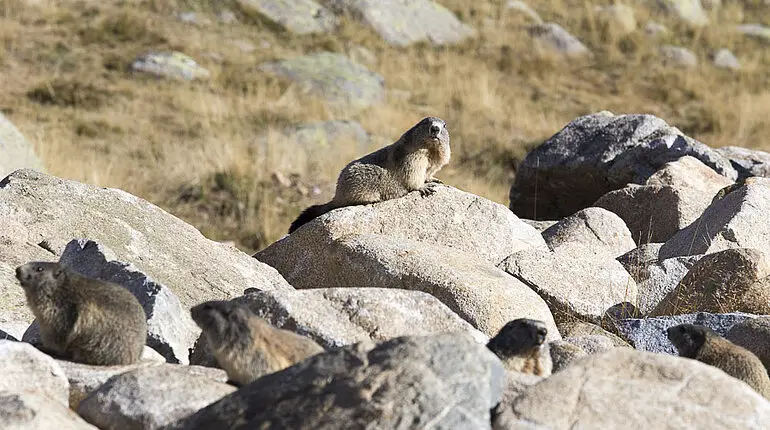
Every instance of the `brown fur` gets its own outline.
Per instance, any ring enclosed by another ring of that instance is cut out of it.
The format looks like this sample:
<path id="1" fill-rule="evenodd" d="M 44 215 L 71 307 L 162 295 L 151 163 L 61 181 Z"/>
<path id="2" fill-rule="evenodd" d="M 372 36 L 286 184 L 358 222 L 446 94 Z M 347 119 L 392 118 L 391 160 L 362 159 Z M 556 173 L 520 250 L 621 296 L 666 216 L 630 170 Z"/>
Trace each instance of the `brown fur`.
<path id="1" fill-rule="evenodd" d="M 209 301 L 193 307 L 191 314 L 196 323 L 200 326 L 217 362 L 227 372 L 229 380 L 238 385 L 245 385 L 264 375 L 276 372 L 325 350 L 312 340 L 289 331 L 276 328 L 257 316 L 244 304 L 226 301 Z"/>
<path id="2" fill-rule="evenodd" d="M 24 289 L 28 304 L 39 323 L 43 350 L 60 358 L 93 365 L 124 365 L 139 362 L 147 337 L 146 314 L 135 296 L 121 286 L 107 282 L 82 276 L 57 263 L 32 262 L 16 268 L 16 275 Z"/>
<path id="3" fill-rule="evenodd" d="M 444 121 L 435 117 L 426 117 L 402 135 L 398 141 L 350 163 L 342 170 L 338 178 L 335 196 L 329 203 L 312 206 L 303 211 L 290 227 L 289 233 L 315 218 L 336 208 L 347 206 L 374 203 L 401 197 L 412 191 L 419 191 L 423 196 L 435 192 L 435 186 L 441 182 L 433 176 L 449 161 L 451 156 L 449 135 Z"/>
<path id="4" fill-rule="evenodd" d="M 707 327 L 690 324 L 682 324 L 668 328 L 667 333 L 669 339 L 679 352 L 680 356 L 697 360 L 720 369 L 729 375 L 746 383 L 765 398 L 770 399 L 770 380 L 766 369 L 758 357 L 748 350 L 733 343 L 717 334 Z"/>
<path id="5" fill-rule="evenodd" d="M 552 373 L 552 362 L 548 345 L 545 341 L 547 330 L 543 322 L 535 320 L 521 318 L 508 322 L 486 346 L 500 358 L 505 368 L 510 371 L 516 371 L 546 377 Z"/>

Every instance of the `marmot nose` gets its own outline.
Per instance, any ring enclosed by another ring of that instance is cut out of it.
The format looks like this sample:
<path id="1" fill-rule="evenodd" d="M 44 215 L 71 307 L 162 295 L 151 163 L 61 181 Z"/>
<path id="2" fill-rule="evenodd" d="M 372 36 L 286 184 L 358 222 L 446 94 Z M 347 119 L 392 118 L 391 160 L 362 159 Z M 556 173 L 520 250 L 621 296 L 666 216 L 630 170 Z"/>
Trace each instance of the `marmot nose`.
<path id="1" fill-rule="evenodd" d="M 435 125 L 431 125 L 430 130 L 430 132 L 432 136 L 436 136 L 438 135 L 440 131 L 440 127 L 439 126 L 434 124 Z"/>

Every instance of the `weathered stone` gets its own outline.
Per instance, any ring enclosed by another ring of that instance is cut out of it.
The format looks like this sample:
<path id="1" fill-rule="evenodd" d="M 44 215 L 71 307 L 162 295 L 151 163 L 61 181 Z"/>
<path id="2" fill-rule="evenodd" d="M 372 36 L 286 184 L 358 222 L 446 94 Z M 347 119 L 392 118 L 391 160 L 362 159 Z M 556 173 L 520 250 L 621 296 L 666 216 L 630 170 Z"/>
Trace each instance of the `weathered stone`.
<path id="1" fill-rule="evenodd" d="M 634 32 L 637 28 L 637 21 L 635 15 L 634 9 L 624 4 L 615 4 L 602 7 L 597 7 L 598 16 L 602 23 L 618 34 L 625 35 Z"/>
<path id="2" fill-rule="evenodd" d="M 535 11 L 527 4 L 522 1 L 518 0 L 508 0 L 506 4 L 506 8 L 510 11 L 515 11 L 523 14 L 536 24 L 542 24 L 543 22 L 539 14 Z"/>
<path id="3" fill-rule="evenodd" d="M 669 327 L 686 323 L 707 326 L 722 336 L 734 325 L 748 319 L 757 317 L 753 315 L 740 313 L 720 314 L 714 314 L 702 312 L 689 314 L 641 319 L 628 319 L 615 321 L 615 326 L 620 336 L 628 340 L 635 349 L 645 351 L 677 355 L 676 349 L 670 342 L 667 337 L 666 331 Z"/>
<path id="4" fill-rule="evenodd" d="M 97 430 L 97 428 L 89 424 L 64 405 L 39 391 L 25 390 L 16 392 L 0 390 L 0 416 L 3 420 L 2 425 L 4 429 L 13 430 L 35 430 L 46 429 L 69 430 Z"/>
<path id="5" fill-rule="evenodd" d="M 628 343 L 621 338 L 605 330 L 601 327 L 597 325 L 589 323 L 578 321 L 576 322 L 565 322 L 557 325 L 558 329 L 564 340 L 568 340 L 568 338 L 591 336 L 603 336 L 610 340 L 613 345 L 619 347 L 629 347 Z"/>
<path id="6" fill-rule="evenodd" d="M 330 7 L 343 13 L 347 13 L 374 29 L 385 41 L 392 45 L 399 46 L 406 46 L 416 42 L 425 41 L 437 45 L 455 44 L 467 38 L 475 36 L 475 30 L 458 20 L 456 16 L 450 11 L 436 2 L 428 0 L 326 0 Z"/>
<path id="7" fill-rule="evenodd" d="M 70 387 L 64 372 L 54 359 L 39 351 L 32 346 L 23 342 L 0 340 L 0 372 L 2 376 L 0 380 L 0 392 L 13 392 L 29 390 L 36 390 L 58 403 L 66 406 Z"/>
<path id="8" fill-rule="evenodd" d="M 0 177 L 4 177 L 17 169 L 28 168 L 43 171 L 43 164 L 35 154 L 32 144 L 28 142 L 19 130 L 0 112 Z"/>
<path id="9" fill-rule="evenodd" d="M 552 226 L 558 222 L 557 220 L 531 220 L 522 218 L 521 221 L 531 226 L 541 233 Z"/>
<path id="10" fill-rule="evenodd" d="M 404 197 L 370 205 L 350 206 L 334 210 L 316 219 L 258 253 L 254 257 L 274 267 L 285 276 L 292 272 L 305 270 L 301 267 L 307 261 L 318 257 L 334 241 L 351 235 L 372 233 L 444 246 L 474 255 L 487 260 L 495 265 L 514 252 L 530 248 L 548 249 L 540 233 L 516 217 L 504 206 L 478 196 L 449 187 L 437 187 L 433 197 L 423 197 L 417 192 L 409 193 Z M 288 281 L 297 288 L 324 288 L 332 285 L 314 285 L 311 281 L 298 279 L 293 275 L 287 275 L 292 279 Z"/>
<path id="11" fill-rule="evenodd" d="M 698 63 L 697 56 L 689 49 L 683 47 L 668 45 L 659 47 L 658 51 L 665 65 L 684 68 L 695 68 Z"/>
<path id="12" fill-rule="evenodd" d="M 765 26 L 761 24 L 743 24 L 736 26 L 736 31 L 748 37 L 750 37 L 766 43 L 770 43 L 770 27 Z"/>
<path id="13" fill-rule="evenodd" d="M 719 68 L 727 69 L 732 70 L 740 70 L 741 66 L 740 62 L 734 54 L 728 49 L 722 48 L 713 53 L 712 58 L 713 65 Z"/>
<path id="14" fill-rule="evenodd" d="M 770 177 L 770 153 L 764 151 L 735 146 L 718 147 L 716 150 L 731 162 L 732 165 L 739 174 L 739 179 L 744 179 L 751 176 Z"/>
<path id="15" fill-rule="evenodd" d="M 656 259 L 648 261 L 630 262 L 621 262 L 636 282 L 639 291 L 636 306 L 643 316 L 653 311 L 684 278 L 692 267 L 702 256 L 686 256 L 662 260 Z"/>
<path id="16" fill-rule="evenodd" d="M 590 56 L 591 52 L 584 44 L 559 25 L 555 23 L 545 23 L 531 26 L 527 29 L 535 44 L 536 48 L 548 52 L 555 53 L 568 58 L 574 58 L 586 56 Z"/>
<path id="17" fill-rule="evenodd" d="M 335 106 L 342 106 L 354 109 L 361 109 L 381 103 L 384 99 L 384 78 L 361 65 L 352 62 L 344 55 L 326 52 L 321 52 L 273 63 L 267 63 L 260 66 L 261 70 L 287 79 L 300 85 L 304 90 L 319 96 Z"/>
<path id="18" fill-rule="evenodd" d="M 756 355 L 762 362 L 766 368 L 770 371 L 770 316 L 761 316 L 753 319 L 747 319 L 741 322 L 734 324 L 726 333 L 724 337 L 734 343 L 747 349 Z"/>
<path id="19" fill-rule="evenodd" d="M 615 214 L 605 209 L 594 207 L 589 207 L 563 219 L 549 228 L 542 232 L 542 236 L 551 250 L 555 251 L 579 248 L 587 248 L 593 250 L 602 250 L 616 258 L 636 248 L 634 240 L 622 219 Z"/>
<path id="20" fill-rule="evenodd" d="M 658 260 L 661 247 L 662 249 L 663 243 L 643 243 L 636 248 L 618 257 L 617 259 L 636 279 L 635 274 L 630 271 L 635 270 L 636 266 L 640 266 L 659 261 Z"/>
<path id="21" fill-rule="evenodd" d="M 190 415 L 236 390 L 233 386 L 219 382 L 195 373 L 193 366 L 164 364 L 137 369 L 123 373 L 110 379 L 103 385 L 80 402 L 77 412 L 86 420 L 103 430 L 116 429 L 158 429 Z"/>
<path id="22" fill-rule="evenodd" d="M 683 22 L 692 26 L 703 26 L 708 24 L 709 20 L 707 15 L 701 4 L 700 0 L 657 0 L 658 5 L 664 10 L 670 13 Z"/>
<path id="23" fill-rule="evenodd" d="M 61 367 L 69 382 L 69 408 L 76 410 L 80 402 L 114 376 L 131 371 L 142 368 L 161 365 L 161 363 L 150 361 L 142 361 L 134 365 L 122 366 L 101 366 L 89 365 L 61 360 L 55 360 Z"/>
<path id="24" fill-rule="evenodd" d="M 588 353 L 578 346 L 564 340 L 558 340 L 549 343 L 549 350 L 551 357 L 553 366 L 552 371 L 554 373 L 560 371 L 576 360 L 577 360 L 588 355 Z"/>
<path id="25" fill-rule="evenodd" d="M 536 292 L 545 300 L 557 321 L 571 320 L 577 317 L 583 320 L 599 323 L 609 308 L 620 303 L 627 302 L 634 303 L 637 299 L 637 285 L 620 263 L 604 250 L 573 246 L 567 249 L 552 252 L 536 251 L 524 251 L 511 255 L 498 266 L 517 278 Z"/>
<path id="26" fill-rule="evenodd" d="M 201 66 L 192 58 L 180 52 L 173 51 L 171 52 L 150 52 L 142 55 L 136 58 L 131 65 L 132 70 L 150 74 L 161 77 L 184 80 L 208 79 L 211 73 Z"/>
<path id="27" fill-rule="evenodd" d="M 250 287 L 268 290 L 292 288 L 274 269 L 257 261 L 233 247 L 206 239 L 199 231 L 154 205 L 120 190 L 99 188 L 50 176 L 30 170 L 19 170 L 0 181 L 0 229 L 4 237 L 15 235 L 14 224 L 21 240 L 17 256 L 0 242 L 0 257 L 12 265 L 0 264 L 0 280 L 15 279 L 13 266 L 20 258 L 53 261 L 73 238 L 87 238 L 105 246 L 114 252 L 117 260 L 131 264 L 158 284 L 166 285 L 187 308 L 206 300 L 226 299 L 240 296 L 243 290 Z M 32 315 L 25 307 L 22 288 L 16 282 L 2 287 L 14 292 L 13 301 L 8 304 L 16 321 L 32 321 Z M 41 244 L 53 252 L 48 252 L 31 244 Z M 12 255 L 12 259 L 6 260 L 5 255 Z M 1 307 L 5 310 L 5 300 Z"/>
<path id="28" fill-rule="evenodd" d="M 198 326 L 193 322 L 188 309 L 182 306 L 179 300 L 168 287 L 155 281 L 132 265 L 118 261 L 114 253 L 108 248 L 89 240 L 74 240 L 67 245 L 61 257 L 60 262 L 86 277 L 112 282 L 124 287 L 137 297 L 147 316 L 148 336 L 146 344 L 161 353 L 168 362 L 187 364 L 188 350 L 194 343 L 200 332 Z"/>
<path id="29" fill-rule="evenodd" d="M 673 427 L 708 429 L 734 428 L 761 429 L 770 419 L 770 403 L 744 383 L 709 365 L 690 359 L 636 351 L 629 348 L 616 348 L 608 352 L 583 358 L 527 390 L 512 402 L 512 413 L 528 428 L 546 428 L 557 430 L 576 428 L 669 428 Z M 635 401 L 620 401 L 632 397 Z"/>
<path id="30" fill-rule="evenodd" d="M 422 291 L 432 294 L 466 321 L 489 336 L 493 336 L 504 324 L 513 319 L 525 317 L 545 321 L 549 330 L 549 336 L 559 336 L 550 332 L 556 326 L 545 302 L 524 284 L 475 255 L 456 249 L 408 239 L 372 234 L 356 234 L 340 236 L 331 243 L 323 244 L 321 238 L 328 240 L 328 235 L 318 233 L 322 223 L 314 222 L 292 234 L 289 238 L 295 240 L 280 251 L 267 249 L 254 256 L 277 267 L 295 287 L 302 289 L 313 288 L 362 287 L 393 288 Z M 358 222 L 372 222 L 364 217 Z"/>
<path id="31" fill-rule="evenodd" d="M 531 386 L 541 381 L 543 377 L 532 374 L 506 370 L 505 374 L 506 378 L 506 383 L 502 398 L 499 403 L 492 411 L 492 430 L 504 430 L 509 429 L 512 424 L 509 405 L 513 402 L 514 399 Z"/>
<path id="32" fill-rule="evenodd" d="M 645 33 L 648 37 L 655 38 L 669 33 L 669 30 L 663 25 L 653 21 L 648 21 L 644 29 Z"/>
<path id="33" fill-rule="evenodd" d="M 291 32 L 299 34 L 324 33 L 332 31 L 336 27 L 337 19 L 330 11 L 312 0 L 238 0 L 237 3 L 246 14 L 258 14 Z"/>
<path id="34" fill-rule="evenodd" d="M 337 429 L 342 423 L 351 428 L 435 428 L 439 429 L 466 428 L 482 429 L 490 426 L 490 409 L 500 402 L 505 382 L 504 370 L 498 358 L 483 345 L 466 335 L 454 334 L 442 334 L 428 336 L 396 338 L 376 345 L 366 342 L 340 348 L 310 358 L 292 367 L 257 380 L 184 420 L 176 423 L 172 428 L 192 430 L 197 429 L 265 426 L 298 429 Z"/>
<path id="35" fill-rule="evenodd" d="M 519 216 L 532 219 L 558 219 L 590 206 L 600 197 L 610 191 L 626 187 L 628 183 L 642 184 L 665 164 L 687 155 L 691 155 L 730 180 L 736 180 L 737 174 L 727 159 L 707 146 L 684 135 L 678 129 L 671 127 L 659 118 L 649 115 L 614 115 L 606 111 L 577 118 L 544 143 L 530 152 L 517 170 L 516 179 L 510 193 L 510 208 Z"/>
<path id="36" fill-rule="evenodd" d="M 600 335 L 583 335 L 585 336 L 568 337 L 564 337 L 563 341 L 578 347 L 590 355 L 601 353 L 616 347 L 612 340 L 610 338 Z"/>

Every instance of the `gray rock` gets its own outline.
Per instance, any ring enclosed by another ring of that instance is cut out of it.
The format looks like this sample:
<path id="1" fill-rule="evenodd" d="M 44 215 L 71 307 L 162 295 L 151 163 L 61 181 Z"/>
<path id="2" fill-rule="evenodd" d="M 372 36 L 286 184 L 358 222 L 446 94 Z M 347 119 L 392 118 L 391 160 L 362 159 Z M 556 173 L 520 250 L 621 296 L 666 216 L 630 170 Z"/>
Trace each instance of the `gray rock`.
<path id="1" fill-rule="evenodd" d="M 622 219 L 610 211 L 596 207 L 589 207 L 563 219 L 544 231 L 542 235 L 551 250 L 556 251 L 576 248 L 586 248 L 594 250 L 600 249 L 616 258 L 636 248 L 634 240 Z"/>
<path id="2" fill-rule="evenodd" d="M 756 355 L 762 362 L 766 368 L 770 371 L 770 316 L 762 316 L 752 319 L 747 319 L 732 326 L 726 333 L 724 337 L 734 343 L 747 349 Z"/>
<path id="3" fill-rule="evenodd" d="M 31 345 L 21 342 L 4 340 L 0 340 L 0 372 L 4 375 L 0 379 L 0 392 L 12 392 L 34 390 L 47 396 L 53 401 L 62 405 L 67 405 L 70 386 L 64 372 L 54 359 L 39 351 Z"/>
<path id="4" fill-rule="evenodd" d="M 703 8 L 700 0 L 656 0 L 657 3 L 661 8 L 688 25 L 695 26 L 703 26 L 708 24 L 709 22 L 708 16 Z"/>
<path id="5" fill-rule="evenodd" d="M 531 386 L 543 380 L 543 377 L 516 371 L 510 371 L 506 370 L 505 374 L 506 378 L 506 383 L 502 398 L 500 402 L 492 411 L 492 430 L 504 430 L 509 429 L 515 419 L 511 417 L 510 406 L 514 399 Z"/>
<path id="6" fill-rule="evenodd" d="M 538 293 L 547 303 L 556 320 L 561 322 L 575 317 L 599 324 L 609 309 L 617 304 L 627 302 L 634 303 L 637 299 L 637 285 L 620 263 L 616 261 L 612 255 L 603 250 L 586 247 L 571 246 L 565 249 L 552 252 L 533 250 L 520 252 L 512 255 L 502 262 L 499 267 L 511 274 Z"/>
<path id="7" fill-rule="evenodd" d="M 30 168 L 40 171 L 44 170 L 43 164 L 36 155 L 31 143 L 27 141 L 20 131 L 0 112 L 0 177 L 4 177 L 15 170 L 23 168 Z"/>
<path id="8" fill-rule="evenodd" d="M 627 187 L 609 192 L 597 200 L 593 205 L 612 211 L 622 219 L 628 227 L 635 241 L 640 244 L 650 242 L 664 242 L 671 238 L 680 230 L 689 225 L 699 217 L 711 203 L 713 196 L 733 182 L 718 174 L 693 157 L 685 156 L 676 161 L 667 163 L 647 180 L 646 185 L 642 186 L 632 184 Z"/>
<path id="9" fill-rule="evenodd" d="M 634 348 L 638 350 L 676 355 L 678 354 L 676 349 L 670 342 L 667 337 L 666 331 L 669 327 L 686 323 L 707 326 L 723 337 L 732 326 L 745 320 L 757 317 L 754 315 L 742 313 L 714 314 L 703 312 L 689 314 L 641 319 L 631 319 L 619 320 L 614 323 L 619 335 L 629 341 Z"/>
<path id="10" fill-rule="evenodd" d="M 642 184 L 665 164 L 687 155 L 691 155 L 730 180 L 736 180 L 737 174 L 727 159 L 707 146 L 688 137 L 659 118 L 649 115 L 614 115 L 607 111 L 578 118 L 538 147 L 531 151 L 520 165 L 510 193 L 510 207 L 518 216 L 533 219 L 558 219 L 590 206 L 600 197 L 610 191 L 625 187 L 630 183 Z"/>
<path id="11" fill-rule="evenodd" d="M 340 12 L 349 14 L 373 29 L 389 44 L 397 46 L 406 46 L 416 42 L 426 41 L 436 45 L 454 44 L 475 36 L 476 32 L 472 28 L 458 20 L 456 16 L 449 10 L 437 3 L 429 0 L 326 0 L 330 7 Z"/>
<path id="12" fill-rule="evenodd" d="M 188 349 L 192 346 L 201 331 L 191 318 L 188 308 L 183 307 L 179 300 L 168 287 L 155 281 L 131 264 L 119 262 L 111 250 L 95 242 L 82 239 L 70 241 L 59 261 L 77 272 L 87 277 L 114 283 L 124 287 L 137 297 L 147 316 L 148 334 L 147 345 L 161 353 L 168 362 L 187 364 Z"/>
<path id="13" fill-rule="evenodd" d="M 770 177 L 770 153 L 761 150 L 751 149 L 735 146 L 721 147 L 716 149 L 719 153 L 729 160 L 739 175 L 739 179 L 744 179 L 751 176 Z"/>
<path id="14" fill-rule="evenodd" d="M 653 21 L 648 21 L 644 28 L 645 34 L 649 37 L 655 38 L 661 36 L 668 34 L 669 30 L 663 25 Z"/>
<path id="15" fill-rule="evenodd" d="M 506 8 L 510 11 L 515 11 L 523 14 L 536 24 L 541 24 L 544 22 L 536 11 L 535 11 L 528 5 L 522 1 L 516 0 L 508 0 L 506 4 Z"/>
<path id="16" fill-rule="evenodd" d="M 334 210 L 319 217 L 258 253 L 254 257 L 274 267 L 286 276 L 288 281 L 297 288 L 325 288 L 333 285 L 313 285 L 310 280 L 297 279 L 297 275 L 286 275 L 292 272 L 304 270 L 296 264 L 315 258 L 337 239 L 357 234 L 371 233 L 412 240 L 443 246 L 472 254 L 495 265 L 514 252 L 531 248 L 548 249 L 539 232 L 519 219 L 502 205 L 483 198 L 448 186 L 442 186 L 430 197 L 424 198 L 417 192 L 412 192 L 403 197 L 371 205 L 350 206 Z"/>
<path id="17" fill-rule="evenodd" d="M 697 56 L 689 49 L 682 47 L 669 45 L 666 45 L 659 47 L 659 53 L 663 60 L 664 64 L 676 67 L 689 68 L 695 68 L 698 63 Z"/>
<path id="18" fill-rule="evenodd" d="M 613 341 L 608 337 L 601 335 L 582 335 L 584 336 L 568 337 L 564 337 L 562 340 L 578 347 L 589 355 L 592 355 L 607 351 L 616 347 Z"/>
<path id="19" fill-rule="evenodd" d="M 192 58 L 180 52 L 174 51 L 170 52 L 151 52 L 141 55 L 134 60 L 131 65 L 132 70 L 149 74 L 160 77 L 184 80 L 188 81 L 206 79 L 210 78 L 210 72 L 201 66 Z"/>
<path id="20" fill-rule="evenodd" d="M 720 370 L 695 360 L 637 351 L 627 348 L 616 348 L 608 352 L 583 358 L 527 390 L 512 402 L 511 410 L 524 428 L 546 428 L 556 430 L 579 428 L 605 429 L 616 428 L 674 428 L 723 429 L 729 428 L 760 429 L 770 420 L 770 403 L 743 382 L 729 376 Z M 632 395 L 635 401 L 622 401 Z"/>
<path id="21" fill-rule="evenodd" d="M 122 366 L 101 366 L 89 365 L 61 360 L 56 360 L 57 364 L 61 367 L 69 383 L 69 407 L 73 410 L 77 410 L 80 402 L 114 376 L 131 371 L 147 367 L 161 365 L 161 363 L 150 361 L 142 361 L 134 365 Z"/>
<path id="22" fill-rule="evenodd" d="M 325 33 L 333 31 L 337 24 L 337 18 L 328 10 L 314 1 L 310 0 L 294 0 L 290 1 L 280 0 L 236 0 L 243 12 L 247 14 L 257 14 L 273 22 L 292 33 L 300 34 Z"/>
<path id="23" fill-rule="evenodd" d="M 638 247 L 619 257 L 617 259 L 630 273 L 638 266 L 640 266 L 658 261 L 660 250 L 664 244 L 662 243 L 642 243 Z"/>
<path id="24" fill-rule="evenodd" d="M 17 341 L 18 341 L 18 339 L 4 331 L 0 330 L 0 340 Z"/>
<path id="25" fill-rule="evenodd" d="M 699 218 L 687 227 L 681 230 L 661 247 L 660 258 L 713 253 L 727 249 L 742 248 L 754 248 L 770 256 L 770 226 L 761 214 L 770 212 L 770 180 L 763 178 L 749 178 L 745 185 L 738 187 L 710 205 Z"/>
<path id="26" fill-rule="evenodd" d="M 741 312 L 770 315 L 770 263 L 764 254 L 755 249 L 743 249 L 730 249 L 703 256 L 692 267 L 676 288 L 669 293 L 651 313 L 651 315 L 674 315 L 695 310 L 716 313 Z"/>
<path id="27" fill-rule="evenodd" d="M 236 390 L 233 386 L 215 381 L 199 374 L 188 366 L 163 364 L 158 366 L 145 367 L 120 374 L 112 378 L 82 401 L 78 406 L 77 413 L 87 421 L 103 430 L 116 429 L 158 429 L 192 414 Z"/>
<path id="28" fill-rule="evenodd" d="M 360 109 L 379 104 L 384 101 L 385 94 L 384 85 L 384 78 L 361 65 L 353 62 L 343 55 L 329 52 L 321 52 L 273 63 L 267 63 L 260 66 L 260 70 L 285 78 L 300 85 L 306 91 L 321 97 L 334 106 L 348 107 L 355 109 Z"/>
<path id="29" fill-rule="evenodd" d="M 638 291 L 638 300 L 636 306 L 643 316 L 652 312 L 677 286 L 695 264 L 703 256 L 684 256 L 661 260 L 656 259 L 648 261 L 631 262 L 627 263 L 621 262 L 637 283 Z"/>
<path id="30" fill-rule="evenodd" d="M 553 365 L 552 372 L 555 373 L 562 370 L 575 361 L 588 355 L 588 353 L 578 346 L 564 340 L 558 340 L 549 343 L 549 351 Z"/>
<path id="31" fill-rule="evenodd" d="M 531 26 L 527 29 L 535 44 L 536 48 L 544 51 L 558 54 L 564 57 L 571 58 L 590 56 L 591 52 L 585 45 L 558 24 L 554 23 L 545 23 Z"/>
<path id="32" fill-rule="evenodd" d="M 552 317 L 544 301 L 524 284 L 475 255 L 456 249 L 413 240 L 373 234 L 352 234 L 339 237 L 329 244 L 324 244 L 318 239 L 330 237 L 318 233 L 319 222 L 310 227 L 304 227 L 291 235 L 295 240 L 282 251 L 259 252 L 256 256 L 266 262 L 277 265 L 291 283 L 300 289 L 314 288 L 361 287 L 392 288 L 429 292 L 465 320 L 488 336 L 493 336 L 504 324 L 513 319 L 524 317 L 546 321 L 550 336 L 558 337 Z"/>
<path id="33" fill-rule="evenodd" d="M 744 35 L 758 40 L 765 43 L 770 43 L 770 27 L 765 26 L 761 24 L 743 24 L 736 26 L 736 31 Z"/>
<path id="34" fill-rule="evenodd" d="M 9 430 L 35 430 L 46 429 L 69 430 L 97 430 L 97 428 L 89 424 L 64 405 L 41 392 L 30 390 L 25 390 L 20 392 L 0 391 L 0 417 L 3 417 L 3 428 Z"/>
<path id="35" fill-rule="evenodd" d="M 229 428 L 263 426 L 298 429 L 337 429 L 342 423 L 351 428 L 422 428 L 451 429 L 470 428 L 479 429 L 490 428 L 490 409 L 501 401 L 505 380 L 502 364 L 487 348 L 466 335 L 442 334 L 422 337 L 401 337 L 376 345 L 364 342 L 320 354 L 282 371 L 261 378 L 171 427 L 177 429 Z"/>
<path id="36" fill-rule="evenodd" d="M 206 239 L 199 231 L 154 205 L 120 190 L 100 188 L 50 176 L 30 170 L 19 170 L 0 182 L 0 230 L 3 236 L 17 236 L 23 240 L 9 266 L 0 262 L 0 280 L 13 280 L 16 261 L 21 255 L 31 259 L 55 261 L 72 238 L 86 238 L 101 244 L 114 251 L 117 260 L 130 264 L 159 284 L 166 285 L 187 308 L 203 301 L 233 298 L 241 295 L 244 289 L 254 287 L 263 290 L 292 289 L 290 285 L 272 268 L 253 259 L 235 248 Z M 0 306 L 3 310 L 10 309 L 15 321 L 32 321 L 32 316 L 24 304 L 23 293 L 16 280 L 6 288 L 14 292 L 13 301 L 4 301 Z M 0 258 L 8 254 L 13 255 L 13 249 L 4 249 L 0 241 Z M 32 245 L 45 242 L 54 253 Z"/>
<path id="37" fill-rule="evenodd" d="M 712 61 L 714 65 L 719 68 L 734 70 L 741 70 L 741 65 L 739 61 L 729 49 L 723 48 L 715 52 L 712 57 Z"/>
<path id="38" fill-rule="evenodd" d="M 605 337 L 611 341 L 612 345 L 619 347 L 629 347 L 630 345 L 625 341 L 619 337 L 605 330 L 597 325 L 580 321 L 576 321 L 570 322 L 561 323 L 557 325 L 560 333 L 564 339 L 577 337 L 594 336 L 596 335 Z"/>

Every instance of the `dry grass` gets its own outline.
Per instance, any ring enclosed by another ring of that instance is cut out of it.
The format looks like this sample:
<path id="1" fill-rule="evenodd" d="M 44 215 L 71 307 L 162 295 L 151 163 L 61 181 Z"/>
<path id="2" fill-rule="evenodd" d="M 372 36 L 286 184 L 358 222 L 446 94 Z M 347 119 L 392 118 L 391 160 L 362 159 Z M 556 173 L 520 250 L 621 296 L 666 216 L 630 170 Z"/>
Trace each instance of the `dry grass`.
<path id="1" fill-rule="evenodd" d="M 731 3 L 711 17 L 718 23 L 701 30 L 686 29 L 630 1 L 642 27 L 649 18 L 665 24 L 673 31 L 657 42 L 646 38 L 641 30 L 623 37 L 604 27 L 594 12 L 594 6 L 612 2 L 557 0 L 532 2 L 546 21 L 558 22 L 588 45 L 596 55 L 593 60 L 572 62 L 536 55 L 525 30 L 526 18 L 504 8 L 505 0 L 472 2 L 445 0 L 441 2 L 480 31 L 478 39 L 445 49 L 421 45 L 405 48 L 392 48 L 363 26 L 346 20 L 334 35 L 295 36 L 281 32 L 259 18 L 240 16 L 237 24 L 218 23 L 215 13 L 224 2 L 158 0 L 0 1 L 0 107 L 32 142 L 52 174 L 103 186 L 118 187 L 145 198 L 188 220 L 213 239 L 231 240 L 251 252 L 280 237 L 302 206 L 328 198 L 339 168 L 359 154 L 351 142 L 339 142 L 334 150 L 308 156 L 278 137 L 283 126 L 302 122 L 335 119 L 357 119 L 370 133 L 393 140 L 424 115 L 445 117 L 452 133 L 453 161 L 438 175 L 447 183 L 505 204 L 515 168 L 528 149 L 544 140 L 577 116 L 604 109 L 619 113 L 653 113 L 710 146 L 737 145 L 768 149 L 763 138 L 770 132 L 769 48 L 730 32 L 730 24 L 740 22 L 740 13 L 754 22 L 770 22 L 770 12 L 760 6 L 744 9 Z M 388 88 L 407 91 L 408 99 L 392 97 L 383 105 L 358 113 L 335 110 L 300 93 L 297 88 L 255 71 L 258 63 L 319 51 L 347 52 L 357 44 L 374 52 L 380 61 L 370 68 L 385 76 Z M 152 49 L 177 49 L 195 58 L 213 73 L 209 82 L 174 82 L 132 75 L 126 69 L 135 56 Z M 655 49 L 666 42 L 694 49 L 702 64 L 694 71 L 663 68 Z M 734 51 L 745 67 L 739 74 L 716 69 L 708 63 L 708 53 L 723 46 Z M 176 21 L 173 12 L 195 10 L 212 23 L 198 27 Z M 299 191 L 319 184 L 324 193 L 312 199 Z M 279 185 L 273 178 L 274 172 L 291 179 L 292 186 Z M 253 43 L 255 50 L 247 52 L 239 48 L 238 41 Z M 267 146 L 258 144 L 258 135 L 269 134 Z"/>

